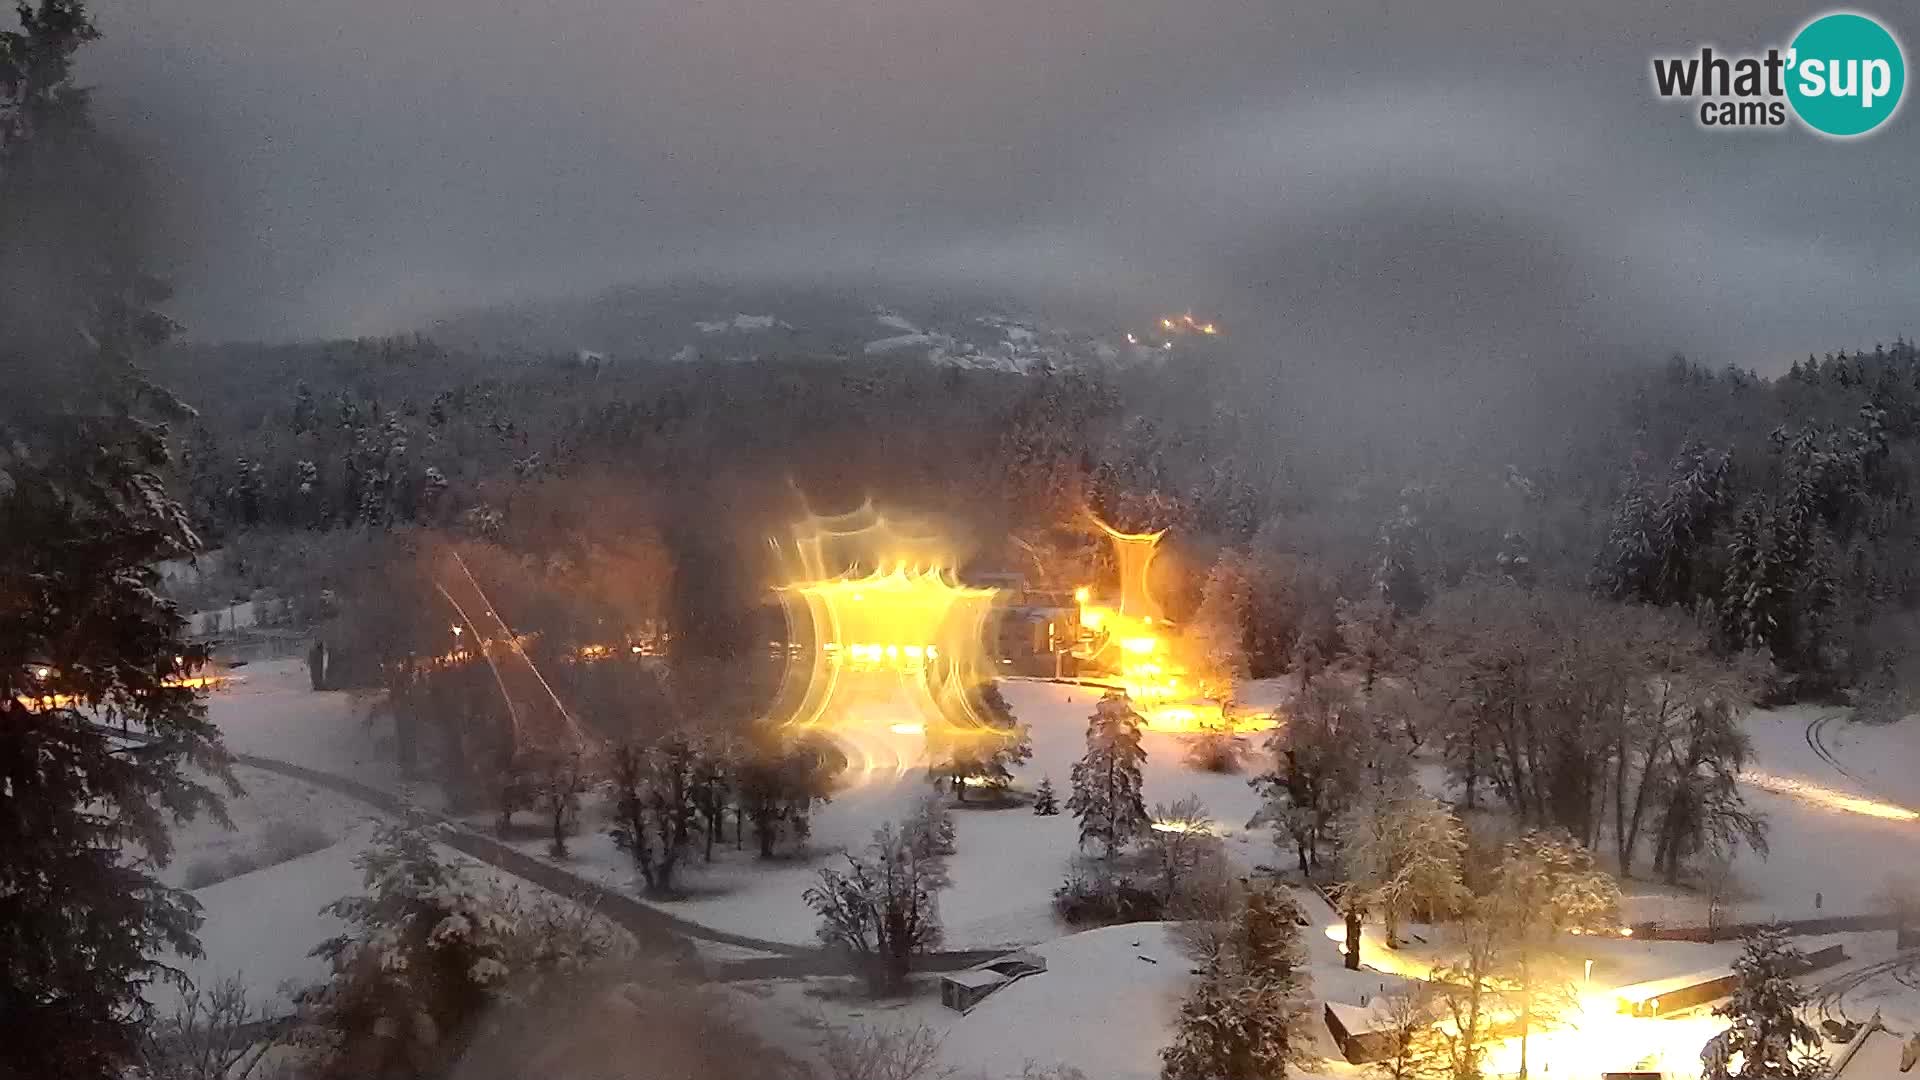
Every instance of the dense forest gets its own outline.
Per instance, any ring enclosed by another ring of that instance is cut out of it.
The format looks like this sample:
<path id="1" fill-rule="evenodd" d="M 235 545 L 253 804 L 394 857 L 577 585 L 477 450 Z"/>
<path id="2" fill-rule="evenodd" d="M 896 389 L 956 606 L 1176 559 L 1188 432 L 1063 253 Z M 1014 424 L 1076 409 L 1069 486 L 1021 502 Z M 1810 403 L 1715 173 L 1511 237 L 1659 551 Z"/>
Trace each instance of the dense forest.
<path id="1" fill-rule="evenodd" d="M 1764 647 L 1774 661 L 1776 694 L 1806 695 L 1904 684 L 1897 658 L 1917 596 L 1907 554 L 1915 531 L 1911 488 L 1920 409 L 1920 358 L 1908 343 L 1806 360 L 1775 380 L 1673 360 L 1663 368 L 1591 379 L 1598 403 L 1541 445 L 1465 441 L 1459 454 L 1414 466 L 1306 446 L 1262 405 L 1288 391 L 1245 346 L 1185 351 L 1170 365 L 1016 374 L 863 358 L 798 357 L 745 364 L 621 363 L 455 352 L 418 337 L 290 346 L 180 346 L 157 362 L 167 382 L 194 387 L 201 415 L 176 433 L 179 494 L 210 541 L 270 536 L 261 551 L 303 550 L 324 535 L 426 527 L 542 560 L 649 539 L 681 581 L 675 631 L 700 652 L 730 654 L 745 641 L 742 621 L 713 617 L 715 597 L 749 608 L 769 582 L 759 543 L 805 510 L 835 510 L 867 497 L 960 521 L 977 559 L 1037 573 L 1004 538 L 1044 539 L 1087 509 L 1124 528 L 1170 528 L 1175 552 L 1163 590 L 1181 616 L 1196 610 L 1209 569 L 1223 557 L 1243 561 L 1255 583 L 1242 628 L 1255 675 L 1286 671 L 1304 634 L 1339 652 L 1333 604 L 1379 592 L 1399 615 L 1416 614 L 1436 591 L 1489 575 L 1679 609 L 1700 618 L 1724 652 Z M 298 585 L 302 572 L 265 553 L 252 560 L 258 584 Z"/>

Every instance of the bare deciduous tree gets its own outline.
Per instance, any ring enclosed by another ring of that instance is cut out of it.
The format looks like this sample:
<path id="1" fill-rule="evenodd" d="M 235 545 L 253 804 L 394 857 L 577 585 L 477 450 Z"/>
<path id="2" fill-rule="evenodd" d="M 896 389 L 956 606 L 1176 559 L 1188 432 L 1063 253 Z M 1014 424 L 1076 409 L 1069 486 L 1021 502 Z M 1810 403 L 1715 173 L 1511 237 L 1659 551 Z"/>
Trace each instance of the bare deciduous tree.
<path id="1" fill-rule="evenodd" d="M 177 1011 L 142 1030 L 139 1065 L 150 1080 L 246 1080 L 258 1070 L 264 1057 L 279 1043 L 280 1036 L 267 1013 L 250 1005 L 243 980 L 231 975 L 206 988 L 197 987 L 187 990 Z"/>

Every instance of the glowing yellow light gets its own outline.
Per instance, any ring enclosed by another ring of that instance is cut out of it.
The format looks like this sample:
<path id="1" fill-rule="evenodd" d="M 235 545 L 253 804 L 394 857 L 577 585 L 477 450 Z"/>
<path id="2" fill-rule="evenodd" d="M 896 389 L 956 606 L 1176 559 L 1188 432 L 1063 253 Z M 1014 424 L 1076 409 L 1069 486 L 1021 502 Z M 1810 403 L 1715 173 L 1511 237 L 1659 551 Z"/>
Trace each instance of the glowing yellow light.
<path id="1" fill-rule="evenodd" d="M 642 646 L 635 644 L 630 646 L 631 653 L 637 655 L 642 653 Z"/>
<path id="2" fill-rule="evenodd" d="M 1175 324 L 1171 319 L 1163 318 L 1160 321 L 1163 329 L 1172 330 Z"/>
<path id="3" fill-rule="evenodd" d="M 1165 820 L 1152 822 L 1149 827 L 1154 831 L 1166 833 L 1183 834 L 1194 831 L 1195 827 L 1193 823 L 1182 821 Z"/>
<path id="4" fill-rule="evenodd" d="M 1086 586 L 1082 586 L 1075 589 L 1074 596 L 1076 603 L 1084 605 L 1091 599 L 1091 589 Z"/>
<path id="5" fill-rule="evenodd" d="M 1633 936 L 1633 931 L 1631 927 L 1623 927 L 1619 932 L 1620 936 L 1624 938 L 1629 938 Z"/>
<path id="6" fill-rule="evenodd" d="M 1144 655 L 1153 653 L 1157 645 L 1157 639 L 1152 637 L 1132 637 L 1121 640 L 1122 648 L 1128 652 Z"/>
<path id="7" fill-rule="evenodd" d="M 1796 798 L 1808 803 L 1837 811 L 1895 821 L 1909 822 L 1920 820 L 1920 812 L 1903 806 L 1848 794 L 1818 785 L 1754 770 L 1745 770 L 1740 775 L 1741 780 L 1767 791 Z"/>
<path id="8" fill-rule="evenodd" d="M 51 668 L 42 666 L 35 669 L 34 675 L 37 679 L 44 680 L 48 678 L 51 674 Z"/>
<path id="9" fill-rule="evenodd" d="M 897 775 L 927 764 L 932 753 L 954 738 L 987 731 L 988 725 L 975 713 L 977 687 L 993 678 L 986 652 L 986 622 L 993 610 L 994 590 L 960 585 L 941 536 L 889 523 L 869 506 L 851 515 L 808 519 L 796 532 L 790 582 L 776 591 L 788 620 L 788 638 L 801 646 L 789 654 L 786 673 L 768 719 L 787 729 L 827 735 L 840 745 L 859 776 L 887 770 Z"/>

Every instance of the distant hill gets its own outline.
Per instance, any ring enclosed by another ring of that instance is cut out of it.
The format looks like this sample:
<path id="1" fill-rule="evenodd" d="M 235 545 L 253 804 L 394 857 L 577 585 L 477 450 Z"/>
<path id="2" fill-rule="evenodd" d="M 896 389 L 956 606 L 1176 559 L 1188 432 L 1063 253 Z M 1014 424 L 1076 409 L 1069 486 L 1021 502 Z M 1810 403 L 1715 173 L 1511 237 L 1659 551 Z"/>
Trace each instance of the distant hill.
<path id="1" fill-rule="evenodd" d="M 558 355 L 610 362 L 641 360 L 748 362 L 768 357 L 893 357 L 964 367 L 1015 372 L 1149 362 L 1177 349 L 1180 335 L 1163 332 L 1158 317 L 1139 316 L 1137 327 L 1117 313 L 1048 310 L 1014 299 L 937 290 L 680 282 L 654 286 L 617 288 L 591 297 L 496 306 L 452 315 L 422 329 L 439 345 L 466 352 Z"/>

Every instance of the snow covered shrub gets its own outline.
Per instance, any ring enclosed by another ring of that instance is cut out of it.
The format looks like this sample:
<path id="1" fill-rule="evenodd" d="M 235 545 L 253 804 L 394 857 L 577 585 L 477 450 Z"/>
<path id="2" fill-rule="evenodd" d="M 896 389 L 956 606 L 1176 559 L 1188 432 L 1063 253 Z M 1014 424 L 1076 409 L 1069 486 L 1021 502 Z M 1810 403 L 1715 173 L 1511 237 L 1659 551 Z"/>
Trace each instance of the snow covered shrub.
<path id="1" fill-rule="evenodd" d="M 1216 722 L 1203 723 L 1201 730 L 1188 739 L 1184 759 L 1192 767 L 1211 773 L 1228 774 L 1239 772 L 1246 750 L 1245 740 L 1233 731 L 1228 721 L 1223 719 Z"/>
<path id="2" fill-rule="evenodd" d="M 569 980 L 535 1002 L 512 1011 L 498 1024 L 492 1025 L 467 1050 L 454 1074 L 456 1080 L 527 1080 L 531 1078 L 614 1080 L 660 1080 L 667 1077 L 724 1080 L 818 1080 L 818 1076 L 761 1041 L 739 1014 L 737 1001 L 725 992 L 684 983 L 667 967 L 624 962 L 600 967 L 582 980 Z"/>
<path id="3" fill-rule="evenodd" d="M 1080 927 L 1157 920 L 1165 914 L 1164 904 L 1151 875 L 1126 868 L 1110 869 L 1102 860 L 1077 857 L 1070 862 L 1067 877 L 1054 893 L 1054 906 L 1057 914 L 1070 925 Z"/>
<path id="4" fill-rule="evenodd" d="M 1172 804 L 1157 804 L 1152 811 L 1153 825 L 1147 833 L 1144 848 L 1159 884 L 1162 908 L 1171 908 L 1181 887 L 1193 873 L 1219 851 L 1219 843 L 1216 825 L 1203 803 L 1192 794 Z"/>
<path id="5" fill-rule="evenodd" d="M 259 867 L 272 866 L 325 849 L 335 841 L 325 830 L 306 823 L 285 819 L 275 819 L 268 822 L 262 832 L 257 849 L 261 857 Z"/>
<path id="6" fill-rule="evenodd" d="M 223 861 L 210 857 L 203 857 L 191 861 L 186 867 L 184 873 L 184 887 L 188 890 L 196 890 L 226 879 L 229 875 L 225 874 Z"/>
<path id="7" fill-rule="evenodd" d="M 943 1038 L 925 1023 L 909 1027 L 828 1029 L 821 1051 L 829 1080 L 943 1080 L 954 1075 L 954 1069 L 938 1064 Z"/>

